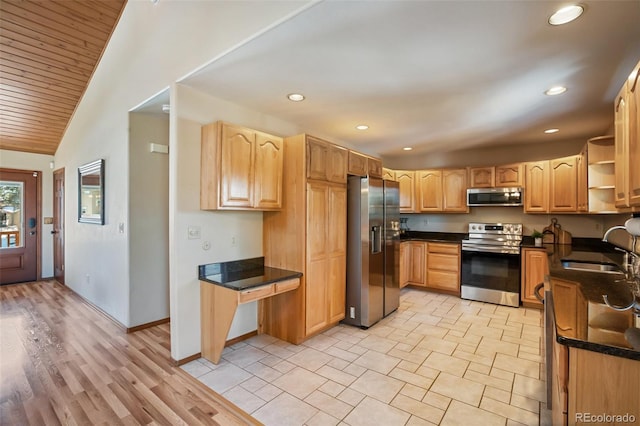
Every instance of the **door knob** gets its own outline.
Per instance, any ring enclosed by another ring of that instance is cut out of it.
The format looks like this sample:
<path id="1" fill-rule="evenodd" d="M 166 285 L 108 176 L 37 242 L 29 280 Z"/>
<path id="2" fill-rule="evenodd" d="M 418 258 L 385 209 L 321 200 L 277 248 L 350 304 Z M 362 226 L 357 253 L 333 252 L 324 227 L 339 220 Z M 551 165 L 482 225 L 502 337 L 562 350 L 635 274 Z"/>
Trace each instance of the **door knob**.
<path id="1" fill-rule="evenodd" d="M 51 234 L 56 234 L 59 232 L 55 230 L 53 230 L 52 229 Z"/>

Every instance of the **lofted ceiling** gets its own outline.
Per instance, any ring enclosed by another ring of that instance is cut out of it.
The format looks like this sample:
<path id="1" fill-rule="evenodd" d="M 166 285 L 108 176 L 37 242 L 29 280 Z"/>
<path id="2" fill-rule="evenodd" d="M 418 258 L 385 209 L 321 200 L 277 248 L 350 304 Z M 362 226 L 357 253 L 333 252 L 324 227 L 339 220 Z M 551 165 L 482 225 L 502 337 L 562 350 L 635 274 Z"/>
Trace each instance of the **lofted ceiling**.
<path id="1" fill-rule="evenodd" d="M 0 0 L 0 149 L 47 154 L 54 154 L 76 107 L 81 98 L 124 7 L 126 0 L 70 0 L 64 1 Z"/>
<path id="2" fill-rule="evenodd" d="M 640 1 L 581 1 L 586 10 L 578 20 L 562 26 L 548 25 L 549 15 L 568 3 L 561 1 L 321 1 L 205 66 L 181 82 L 198 90 L 292 122 L 312 134 L 345 142 L 365 152 L 389 158 L 473 148 L 582 140 L 601 135 L 613 125 L 613 103 L 616 94 L 640 57 Z M 549 98 L 542 92 L 556 84 L 568 87 L 566 94 Z M 306 95 L 306 100 L 294 104 L 285 97 L 294 91 Z M 543 130 L 556 127 L 560 131 L 548 136 Z M 358 124 L 370 125 L 366 132 L 354 129 Z M 409 154 L 402 147 L 413 147 Z"/>

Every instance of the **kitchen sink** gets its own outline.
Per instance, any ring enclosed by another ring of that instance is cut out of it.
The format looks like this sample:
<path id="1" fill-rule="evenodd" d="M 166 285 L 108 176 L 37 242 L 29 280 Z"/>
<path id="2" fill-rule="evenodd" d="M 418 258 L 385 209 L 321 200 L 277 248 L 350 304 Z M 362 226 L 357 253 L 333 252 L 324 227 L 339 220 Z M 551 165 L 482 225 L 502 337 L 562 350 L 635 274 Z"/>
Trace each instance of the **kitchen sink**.
<path id="1" fill-rule="evenodd" d="M 613 274 L 625 274 L 618 266 L 608 263 L 586 262 L 567 260 L 562 260 L 562 265 L 564 269 L 592 272 L 604 273 Z"/>

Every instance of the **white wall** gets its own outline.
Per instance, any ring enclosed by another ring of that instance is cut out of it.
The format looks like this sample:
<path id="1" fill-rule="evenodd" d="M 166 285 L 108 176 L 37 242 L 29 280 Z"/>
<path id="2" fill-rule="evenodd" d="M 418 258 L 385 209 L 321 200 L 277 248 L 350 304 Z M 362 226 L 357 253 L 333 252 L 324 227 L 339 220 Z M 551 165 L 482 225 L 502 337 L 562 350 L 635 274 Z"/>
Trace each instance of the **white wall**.
<path id="1" fill-rule="evenodd" d="M 297 126 L 198 92 L 184 85 L 175 85 L 171 95 L 175 113 L 172 117 L 170 144 L 170 286 L 172 358 L 179 360 L 200 352 L 200 286 L 197 275 L 197 265 L 263 256 L 262 231 L 262 212 L 200 211 L 200 157 L 201 125 L 221 120 L 282 136 L 294 135 L 303 132 Z M 257 303 L 240 305 L 228 337 L 233 338 L 257 329 Z M 202 239 L 192 240 L 187 239 L 187 226 L 200 226 Z M 203 247 L 204 242 L 209 242 L 212 247 L 208 250 Z M 232 236 L 236 241 L 236 246 L 232 245 Z"/>
<path id="2" fill-rule="evenodd" d="M 71 120 L 55 156 L 56 167 L 65 167 L 67 187 L 65 220 L 67 224 L 66 257 L 66 285 L 126 326 L 132 326 L 131 316 L 129 270 L 129 154 L 129 111 L 193 70 L 246 41 L 307 6 L 311 2 L 251 1 L 236 2 L 206 1 L 161 1 L 156 4 L 142 0 L 128 2 L 88 87 Z M 78 166 L 100 158 L 106 159 L 106 193 L 105 198 L 106 224 L 102 226 L 77 223 L 76 171 Z M 125 233 L 117 232 L 121 223 Z"/>
<path id="3" fill-rule="evenodd" d="M 53 239 L 51 233 L 53 225 L 45 225 L 43 222 L 44 217 L 52 217 L 53 213 L 53 171 L 50 167 L 50 163 L 55 158 L 50 155 L 28 153 L 5 150 L 0 150 L 0 167 L 5 168 L 35 171 L 41 172 L 42 195 L 42 209 L 40 221 L 41 229 L 41 239 L 42 243 L 41 250 L 41 274 L 43 278 L 48 278 L 53 276 Z"/>
<path id="4" fill-rule="evenodd" d="M 169 115 L 163 114 L 130 113 L 129 166 L 129 231 L 130 269 L 129 273 L 130 285 L 130 327 L 148 323 L 169 317 L 169 154 L 150 152 L 150 143 L 169 146 Z"/>

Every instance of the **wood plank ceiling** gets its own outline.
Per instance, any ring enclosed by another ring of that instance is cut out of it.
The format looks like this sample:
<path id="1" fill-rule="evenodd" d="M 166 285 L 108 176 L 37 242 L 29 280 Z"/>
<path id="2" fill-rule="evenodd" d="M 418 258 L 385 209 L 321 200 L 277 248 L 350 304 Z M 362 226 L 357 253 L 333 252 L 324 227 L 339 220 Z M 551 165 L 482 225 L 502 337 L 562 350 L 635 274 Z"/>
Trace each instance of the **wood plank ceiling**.
<path id="1" fill-rule="evenodd" d="M 64 1 L 42 0 L 0 0 L 0 149 L 46 154 L 54 154 L 77 105 L 81 98 L 123 10 L 126 0 L 70 0 Z"/>

